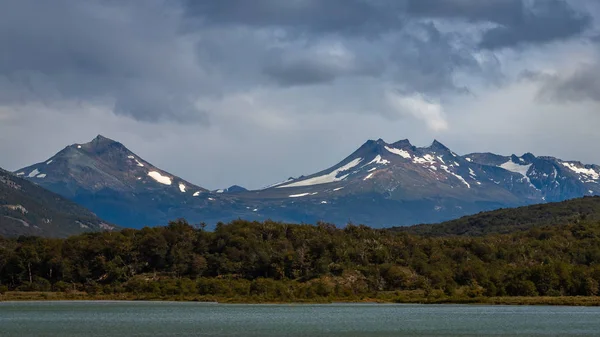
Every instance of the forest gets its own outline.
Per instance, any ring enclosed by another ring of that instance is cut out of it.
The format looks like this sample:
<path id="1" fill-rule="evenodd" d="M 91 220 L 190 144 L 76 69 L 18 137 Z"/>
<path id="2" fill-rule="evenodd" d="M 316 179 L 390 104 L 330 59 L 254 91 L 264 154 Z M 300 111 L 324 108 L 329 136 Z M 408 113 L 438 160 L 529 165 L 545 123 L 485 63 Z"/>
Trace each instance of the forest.
<path id="1" fill-rule="evenodd" d="M 184 220 L 171 221 L 167 226 L 106 232 L 86 233 L 62 239 L 21 236 L 17 238 L 0 238 L 0 299 L 10 293 L 51 292 L 66 294 L 84 294 L 93 298 L 176 299 L 252 302 L 355 301 L 370 299 L 399 302 L 418 301 L 455 302 L 494 297 L 551 297 L 596 296 L 600 291 L 600 222 L 581 219 L 565 224 L 538 227 L 508 234 L 491 234 L 483 236 L 422 236 L 410 233 L 375 229 L 350 224 L 341 229 L 331 224 L 297 225 L 269 221 L 253 222 L 238 220 L 227 224 L 219 223 L 213 231 L 206 231 L 204 225 L 190 225 Z"/>

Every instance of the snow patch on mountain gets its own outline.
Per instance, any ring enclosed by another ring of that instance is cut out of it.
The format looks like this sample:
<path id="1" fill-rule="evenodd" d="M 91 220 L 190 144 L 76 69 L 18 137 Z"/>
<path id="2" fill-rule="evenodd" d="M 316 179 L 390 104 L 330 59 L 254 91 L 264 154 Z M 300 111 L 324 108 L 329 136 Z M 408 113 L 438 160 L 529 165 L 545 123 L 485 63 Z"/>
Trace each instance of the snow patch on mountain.
<path id="1" fill-rule="evenodd" d="M 180 182 L 178 186 L 181 192 L 184 193 L 186 192 L 186 188 L 185 184 L 181 183 Z"/>
<path id="2" fill-rule="evenodd" d="M 159 172 L 155 171 L 151 171 L 149 172 L 148 173 L 148 177 L 149 176 L 158 182 L 165 185 L 171 185 L 172 183 L 172 181 L 170 177 L 161 175 Z"/>
<path id="3" fill-rule="evenodd" d="M 30 178 L 32 178 L 41 173 L 37 170 L 39 169 L 35 169 L 29 173 L 28 176 Z"/>
<path id="4" fill-rule="evenodd" d="M 199 196 L 201 192 L 198 191 L 194 193 L 193 196 L 194 197 L 195 197 Z"/>
<path id="5" fill-rule="evenodd" d="M 338 191 L 344 188 L 345 187 L 337 187 L 339 188 L 334 188 L 333 191 Z"/>
<path id="6" fill-rule="evenodd" d="M 293 187 L 308 186 L 329 183 L 344 180 L 348 175 L 348 174 L 338 177 L 340 173 L 347 171 L 361 163 L 364 160 L 361 158 L 356 158 L 350 162 L 337 169 L 336 169 L 329 173 L 324 175 L 311 178 L 288 184 L 281 186 L 276 187 L 279 188 L 284 188 Z"/>
<path id="7" fill-rule="evenodd" d="M 46 165 L 48 165 L 52 163 L 53 161 L 54 160 L 50 160 L 46 162 Z"/>
<path id="8" fill-rule="evenodd" d="M 471 188 L 470 184 L 461 176 L 449 170 L 448 166 L 444 165 L 440 165 L 441 168 L 448 173 L 452 175 L 458 179 L 469 188 Z"/>
<path id="9" fill-rule="evenodd" d="M 500 167 L 511 172 L 517 173 L 523 176 L 528 182 L 529 180 L 527 174 L 532 164 L 520 165 L 522 164 L 515 163 L 511 160 L 510 160 L 498 166 Z"/>
<path id="10" fill-rule="evenodd" d="M 19 172 L 15 175 L 20 176 L 24 175 L 24 172 Z"/>
<path id="11" fill-rule="evenodd" d="M 47 175 L 43 173 L 41 174 L 39 174 L 35 177 L 38 178 L 45 178 Z"/>
<path id="12" fill-rule="evenodd" d="M 429 154 L 426 154 L 422 157 L 417 157 L 413 158 L 413 163 L 418 164 L 436 164 L 435 157 Z"/>
<path id="13" fill-rule="evenodd" d="M 366 166 L 372 164 L 379 164 L 386 165 L 390 163 L 391 162 L 387 160 L 382 158 L 381 155 L 377 155 L 372 161 L 365 165 Z"/>
<path id="14" fill-rule="evenodd" d="M 582 168 L 577 166 L 573 163 L 566 162 L 562 162 L 561 164 L 569 169 L 574 172 L 580 174 L 585 175 L 589 177 L 594 180 L 596 180 L 600 179 L 600 174 L 594 170 L 590 168 L 589 169 L 584 167 Z"/>
<path id="15" fill-rule="evenodd" d="M 144 164 L 143 164 L 137 159 L 132 155 L 130 155 L 126 158 L 132 159 L 136 162 L 137 166 L 142 167 L 144 167 Z"/>
<path id="16" fill-rule="evenodd" d="M 388 146 L 384 146 L 384 148 L 388 151 L 392 153 L 400 156 L 406 159 L 410 159 L 411 157 L 410 153 L 402 149 L 398 149 L 389 147 Z"/>
<path id="17" fill-rule="evenodd" d="M 369 179 L 373 176 L 374 173 L 370 173 L 362 180 L 365 181 Z"/>
<path id="18" fill-rule="evenodd" d="M 315 192 L 311 193 L 303 193 L 299 194 L 289 195 L 290 198 L 295 198 L 307 196 L 314 195 L 318 194 L 318 192 Z"/>

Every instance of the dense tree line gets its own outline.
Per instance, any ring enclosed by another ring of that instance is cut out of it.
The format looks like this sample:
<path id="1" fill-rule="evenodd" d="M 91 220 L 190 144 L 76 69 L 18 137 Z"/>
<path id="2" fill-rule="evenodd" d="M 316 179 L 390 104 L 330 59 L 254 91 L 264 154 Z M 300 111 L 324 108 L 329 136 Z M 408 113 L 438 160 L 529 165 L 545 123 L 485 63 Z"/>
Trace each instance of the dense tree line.
<path id="1" fill-rule="evenodd" d="M 119 232 L 87 233 L 63 239 L 24 237 L 13 239 L 0 238 L 0 292 L 9 290 L 34 291 L 85 291 L 89 293 L 138 293 L 166 295 L 211 295 L 225 297 L 289 300 L 320 298 L 352 298 L 419 289 L 424 295 L 449 296 L 553 296 L 599 295 L 600 287 L 600 223 L 594 221 L 540 228 L 518 233 L 480 237 L 425 237 L 362 226 L 349 225 L 342 229 L 323 223 L 313 226 L 266 222 L 235 221 L 228 224 L 217 224 L 215 231 L 206 231 L 200 226 L 191 226 L 182 219 L 163 227 L 123 230 Z"/>

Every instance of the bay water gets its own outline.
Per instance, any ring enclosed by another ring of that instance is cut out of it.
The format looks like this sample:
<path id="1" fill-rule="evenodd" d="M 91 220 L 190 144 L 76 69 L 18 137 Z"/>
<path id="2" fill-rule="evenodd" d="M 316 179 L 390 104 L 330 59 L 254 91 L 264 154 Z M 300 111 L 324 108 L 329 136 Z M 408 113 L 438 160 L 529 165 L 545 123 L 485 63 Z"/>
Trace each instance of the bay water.
<path id="1" fill-rule="evenodd" d="M 112 336 L 600 336 L 600 307 L 528 306 L 357 304 L 332 304 L 314 305 L 296 304 L 274 305 L 247 305 L 169 302 L 73 301 L 54 302 L 0 302 L 0 336 L 85 336 L 89 337 Z"/>

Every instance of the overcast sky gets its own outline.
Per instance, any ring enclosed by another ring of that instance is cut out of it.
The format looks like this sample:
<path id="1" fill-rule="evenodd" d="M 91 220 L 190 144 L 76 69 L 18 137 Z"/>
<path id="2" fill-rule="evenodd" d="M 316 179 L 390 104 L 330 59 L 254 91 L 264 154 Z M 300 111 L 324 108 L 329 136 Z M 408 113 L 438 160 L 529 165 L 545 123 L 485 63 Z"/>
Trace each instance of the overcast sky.
<path id="1" fill-rule="evenodd" d="M 44 160 L 69 144 L 86 142 L 101 134 L 119 141 L 143 158 L 161 168 L 210 190 L 236 184 L 255 189 L 284 179 L 321 170 L 344 158 L 368 139 L 382 138 L 390 143 L 407 137 L 417 146 L 427 146 L 435 138 L 458 153 L 485 152 L 548 155 L 600 164 L 600 31 L 598 27 L 600 4 L 593 0 L 184 0 L 52 0 L 0 0 L 0 167 L 13 170 Z"/>

